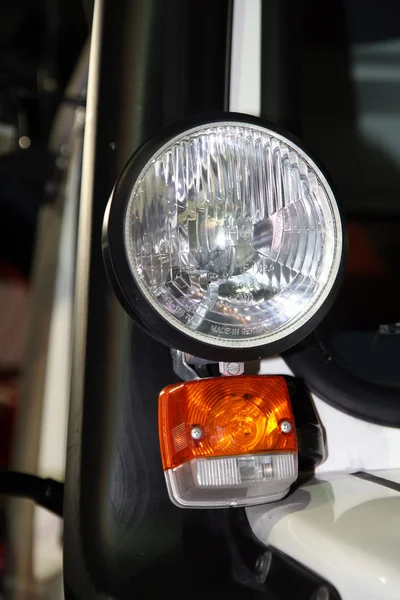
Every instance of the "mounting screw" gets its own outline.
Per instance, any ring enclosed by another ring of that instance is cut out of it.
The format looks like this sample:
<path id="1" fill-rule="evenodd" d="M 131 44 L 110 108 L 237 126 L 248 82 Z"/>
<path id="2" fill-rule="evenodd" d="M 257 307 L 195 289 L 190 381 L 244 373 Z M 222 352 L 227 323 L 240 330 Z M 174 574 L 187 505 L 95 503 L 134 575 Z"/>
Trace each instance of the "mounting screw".
<path id="1" fill-rule="evenodd" d="M 280 423 L 280 428 L 283 433 L 290 433 L 292 429 L 292 424 L 288 421 L 285 420 Z"/>
<path id="2" fill-rule="evenodd" d="M 269 572 L 272 560 L 272 555 L 271 551 L 266 551 L 265 553 L 258 557 L 256 561 L 255 568 L 257 573 L 257 577 L 258 583 L 265 583 Z"/>
<path id="3" fill-rule="evenodd" d="M 329 591 L 326 586 L 323 586 L 317 590 L 311 595 L 310 600 L 329 600 L 331 596 Z"/>
<path id="4" fill-rule="evenodd" d="M 194 440 L 199 440 L 202 438 L 203 434 L 203 430 L 198 426 L 193 426 L 191 430 L 191 435 Z"/>
<path id="5" fill-rule="evenodd" d="M 219 365 L 219 369 L 221 374 L 227 376 L 232 376 L 239 375 L 243 374 L 244 370 L 244 363 L 234 362 L 220 362 Z"/>

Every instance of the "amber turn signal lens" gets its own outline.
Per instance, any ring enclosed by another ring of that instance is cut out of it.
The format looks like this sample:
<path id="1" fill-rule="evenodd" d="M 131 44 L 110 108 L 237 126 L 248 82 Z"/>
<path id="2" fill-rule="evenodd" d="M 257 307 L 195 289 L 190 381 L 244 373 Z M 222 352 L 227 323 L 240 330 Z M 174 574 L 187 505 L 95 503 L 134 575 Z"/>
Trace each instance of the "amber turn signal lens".
<path id="1" fill-rule="evenodd" d="M 178 494 L 182 495 L 178 488 L 185 484 L 187 489 L 192 488 L 192 497 L 196 496 L 196 503 L 182 504 L 181 499 L 173 498 L 178 505 L 201 505 L 198 494 L 193 493 L 194 488 L 204 488 L 225 489 L 236 485 L 238 494 L 228 502 L 224 493 L 225 505 L 239 504 L 238 495 L 242 498 L 241 504 L 252 503 L 243 501 L 252 497 L 249 491 L 253 483 L 258 485 L 255 503 L 263 501 L 268 492 L 260 483 L 270 484 L 274 497 L 280 493 L 276 486 L 277 480 L 286 482 L 297 475 L 296 434 L 287 386 L 284 378 L 272 376 L 240 376 L 236 377 L 221 377 L 198 380 L 168 386 L 161 393 L 159 399 L 159 427 L 162 459 L 171 494 L 171 485 L 177 486 Z"/>

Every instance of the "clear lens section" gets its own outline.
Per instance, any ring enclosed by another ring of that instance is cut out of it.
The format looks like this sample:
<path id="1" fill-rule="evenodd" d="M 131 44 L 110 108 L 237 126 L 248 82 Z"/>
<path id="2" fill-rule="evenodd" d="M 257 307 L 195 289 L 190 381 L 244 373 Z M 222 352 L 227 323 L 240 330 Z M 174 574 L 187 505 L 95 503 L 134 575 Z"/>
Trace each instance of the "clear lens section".
<path id="1" fill-rule="evenodd" d="M 211 126 L 194 129 L 170 141 L 143 170 L 132 192 L 126 215 L 125 241 L 132 272 L 143 293 L 158 312 L 173 325 L 187 334 L 214 345 L 248 347 L 264 344 L 287 336 L 307 321 L 319 308 L 329 293 L 337 274 L 342 248 L 342 234 L 338 210 L 332 193 L 319 169 L 297 146 L 274 133 L 257 126 L 233 123 L 218 123 Z"/>
<path id="2" fill-rule="evenodd" d="M 195 459 L 178 467 L 165 472 L 170 496 L 172 501 L 180 507 L 219 507 L 252 505 L 279 500 L 287 494 L 291 484 L 297 479 L 297 456 L 294 452 L 293 453 L 269 454 L 249 455 L 214 458 Z"/>

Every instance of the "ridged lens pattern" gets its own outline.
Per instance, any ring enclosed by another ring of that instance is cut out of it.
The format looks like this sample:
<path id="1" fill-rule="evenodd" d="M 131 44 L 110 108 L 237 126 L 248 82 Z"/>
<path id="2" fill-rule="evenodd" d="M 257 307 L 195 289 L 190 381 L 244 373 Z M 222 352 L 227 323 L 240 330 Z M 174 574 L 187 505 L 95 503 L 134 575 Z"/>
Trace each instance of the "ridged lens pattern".
<path id="1" fill-rule="evenodd" d="M 304 324 L 319 308 L 331 289 L 340 263 L 342 233 L 336 204 L 331 191 L 319 170 L 296 145 L 262 127 L 233 123 L 219 123 L 189 131 L 165 145 L 143 170 L 133 190 L 127 209 L 125 227 L 125 243 L 133 275 L 146 298 L 163 317 L 186 334 L 215 345 L 238 347 L 256 346 L 282 338 Z"/>
<path id="2" fill-rule="evenodd" d="M 220 458 L 196 459 L 165 472 L 167 484 L 172 501 L 182 507 L 202 508 L 233 507 L 259 504 L 279 500 L 287 494 L 292 483 L 296 480 L 298 471 L 297 458 L 296 453 L 273 453 Z"/>
<path id="3" fill-rule="evenodd" d="M 164 468 L 173 468 L 182 463 L 200 457 L 229 456 L 265 452 L 296 452 L 296 436 L 293 417 L 286 383 L 284 378 L 276 376 L 246 376 L 220 377 L 190 381 L 183 384 L 172 384 L 162 391 L 159 398 L 159 426 L 161 446 Z M 292 427 L 288 433 L 283 432 L 281 422 L 291 423 Z M 200 436 L 193 438 L 193 428 L 201 432 Z"/>

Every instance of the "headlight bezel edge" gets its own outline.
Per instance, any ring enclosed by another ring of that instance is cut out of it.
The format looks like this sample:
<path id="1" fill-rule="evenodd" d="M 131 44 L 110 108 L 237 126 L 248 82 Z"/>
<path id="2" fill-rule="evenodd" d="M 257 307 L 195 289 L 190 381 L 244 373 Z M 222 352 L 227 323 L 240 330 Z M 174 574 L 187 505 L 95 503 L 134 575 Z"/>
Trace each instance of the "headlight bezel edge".
<path id="1" fill-rule="evenodd" d="M 346 253 L 346 230 L 342 212 L 337 201 L 337 196 L 324 168 L 298 139 L 275 125 L 259 118 L 237 113 L 214 113 L 192 117 L 169 126 L 139 148 L 133 155 L 128 162 L 111 195 L 104 218 L 102 242 L 104 258 L 107 272 L 118 298 L 130 316 L 151 335 L 166 345 L 210 360 L 241 361 L 254 360 L 279 354 L 300 342 L 314 330 L 330 309 L 336 297 L 342 277 Z M 235 122 L 262 127 L 282 137 L 295 145 L 314 163 L 325 179 L 333 194 L 338 211 L 342 240 L 340 252 L 340 261 L 335 279 L 328 295 L 318 309 L 308 320 L 292 333 L 276 341 L 258 346 L 243 348 L 226 347 L 203 342 L 186 334 L 169 323 L 150 305 L 133 276 L 125 245 L 125 216 L 134 185 L 145 166 L 160 149 L 164 145 L 174 138 L 196 127 L 215 124 L 219 122 Z"/>

